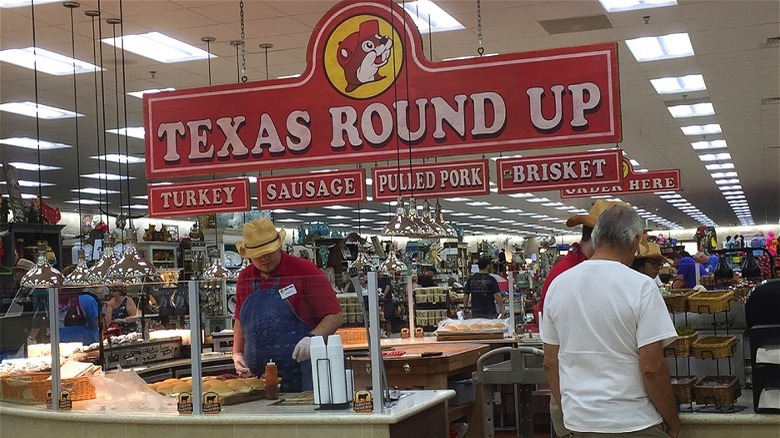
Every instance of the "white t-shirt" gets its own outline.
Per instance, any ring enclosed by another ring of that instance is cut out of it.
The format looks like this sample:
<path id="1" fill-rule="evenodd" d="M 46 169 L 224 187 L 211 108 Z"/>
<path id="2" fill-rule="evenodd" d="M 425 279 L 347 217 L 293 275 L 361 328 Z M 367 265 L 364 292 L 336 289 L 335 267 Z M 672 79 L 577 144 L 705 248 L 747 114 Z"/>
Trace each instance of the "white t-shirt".
<path id="1" fill-rule="evenodd" d="M 662 340 L 665 346 L 677 337 L 674 325 L 656 285 L 652 279 L 618 262 L 601 260 L 587 260 L 559 275 L 550 285 L 544 305 L 541 335 L 543 342 L 559 346 L 559 373 L 565 427 L 573 431 L 582 432 L 615 433 L 637 431 L 661 423 L 662 418 L 652 404 L 645 389 L 639 365 L 638 348 Z"/>

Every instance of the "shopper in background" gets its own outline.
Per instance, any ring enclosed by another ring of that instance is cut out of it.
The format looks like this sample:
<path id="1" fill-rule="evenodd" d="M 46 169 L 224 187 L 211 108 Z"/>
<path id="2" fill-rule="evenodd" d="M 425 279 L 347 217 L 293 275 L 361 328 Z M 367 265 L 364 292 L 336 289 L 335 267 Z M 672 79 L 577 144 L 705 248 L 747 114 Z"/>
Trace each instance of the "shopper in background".
<path id="1" fill-rule="evenodd" d="M 240 255 L 251 260 L 252 264 L 241 271 L 238 278 L 234 329 L 233 359 L 235 368 L 240 376 L 261 375 L 270 360 L 277 364 L 282 392 L 298 392 L 312 388 L 310 354 L 311 336 L 327 336 L 333 334 L 344 322 L 340 304 L 328 280 L 314 264 L 307 260 L 285 253 L 281 250 L 286 234 L 284 229 L 277 231 L 271 219 L 263 218 L 245 224 L 243 228 L 243 240 L 237 242 L 236 246 Z"/>
<path id="2" fill-rule="evenodd" d="M 675 279 L 675 283 L 679 284 L 678 280 L 682 280 L 683 287 L 689 289 L 695 287 L 697 283 L 696 278 L 696 263 L 699 263 L 699 276 L 702 277 L 707 275 L 706 266 L 709 260 L 709 258 L 702 252 L 698 252 L 693 256 L 691 256 L 685 251 L 681 252 L 681 257 L 677 264 L 677 273 Z"/>
<path id="3" fill-rule="evenodd" d="M 85 345 L 88 345 L 99 342 L 99 337 L 100 311 L 103 297 L 97 295 L 95 289 L 87 289 L 82 291 L 78 292 L 77 298 L 78 304 L 81 308 L 85 317 L 84 324 L 72 326 L 67 324 L 66 317 L 71 307 L 70 299 L 60 299 L 59 304 L 59 318 L 60 342 L 81 342 Z"/>
<path id="4" fill-rule="evenodd" d="M 708 274 L 708 275 L 713 274 L 717 266 L 719 259 L 718 255 L 713 254 L 708 257 L 708 261 L 706 266 L 706 270 Z"/>
<path id="5" fill-rule="evenodd" d="M 131 297 L 127 296 L 127 289 L 123 286 L 113 285 L 109 287 L 109 294 L 110 298 L 106 304 L 107 308 L 105 313 L 107 320 L 105 321 L 108 333 L 112 329 L 112 325 L 119 327 L 121 334 L 127 334 L 137 331 L 137 325 L 136 321 L 140 316 L 139 310 Z"/>
<path id="6" fill-rule="evenodd" d="M 548 275 L 542 288 L 539 304 L 539 309 L 543 318 L 544 310 L 544 302 L 550 285 L 557 276 L 588 259 L 593 253 L 593 246 L 591 240 L 592 231 L 601 213 L 610 207 L 619 203 L 598 199 L 586 215 L 576 215 L 569 218 L 566 223 L 567 227 L 574 227 L 582 224 L 581 240 L 577 243 L 573 243 L 565 256 L 553 266 Z M 555 432 L 558 437 L 567 437 L 571 433 L 564 427 L 563 414 L 555 399 L 551 397 L 550 404 L 550 414 Z"/>
<path id="7" fill-rule="evenodd" d="M 544 344 L 544 369 L 554 398 L 562 406 L 565 426 L 575 436 L 601 436 L 605 434 L 618 434 L 622 437 L 678 437 L 680 424 L 667 365 L 663 356 L 663 347 L 677 338 L 676 331 L 654 281 L 628 267 L 632 262 L 642 236 L 643 224 L 636 212 L 630 206 L 618 205 L 605 210 L 597 222 L 592 235 L 594 251 L 590 259 L 558 276 L 549 287 L 541 333 Z"/>
<path id="8" fill-rule="evenodd" d="M 379 294 L 379 298 L 383 301 L 384 307 L 385 327 L 385 331 L 388 336 L 392 331 L 392 320 L 395 319 L 395 307 L 393 301 L 393 285 L 392 287 L 393 280 L 386 270 L 381 270 L 378 272 L 377 287 Z"/>
<path id="9" fill-rule="evenodd" d="M 469 301 L 471 301 L 471 318 L 485 318 L 494 319 L 503 313 L 503 303 L 497 281 L 491 274 L 492 270 L 492 258 L 488 256 L 482 256 L 478 261 L 478 265 L 479 271 L 471 276 L 466 283 L 464 290 L 463 304 L 464 310 L 469 309 Z"/>
<path id="10" fill-rule="evenodd" d="M 664 262 L 668 261 L 661 253 L 659 245 L 653 242 L 649 242 L 643 235 L 632 263 L 631 268 L 652 278 L 658 287 L 663 285 L 659 277 L 661 267 L 663 266 Z"/>
<path id="11" fill-rule="evenodd" d="M 431 266 L 427 266 L 424 271 L 424 274 L 418 277 L 418 284 L 422 287 L 432 287 L 436 286 L 435 279 L 436 274 L 435 269 Z"/>

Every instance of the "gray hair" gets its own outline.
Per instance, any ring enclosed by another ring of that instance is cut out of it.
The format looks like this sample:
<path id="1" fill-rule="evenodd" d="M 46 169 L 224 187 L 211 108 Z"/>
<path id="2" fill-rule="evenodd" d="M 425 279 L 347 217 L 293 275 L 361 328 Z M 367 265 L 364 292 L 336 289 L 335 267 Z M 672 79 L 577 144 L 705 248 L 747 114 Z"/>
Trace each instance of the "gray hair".
<path id="1" fill-rule="evenodd" d="M 627 205 L 615 205 L 604 211 L 600 216 L 595 225 L 592 236 L 592 240 L 595 248 L 606 246 L 618 249 L 631 249 L 635 239 L 643 233 L 644 228 L 641 219 L 633 208 Z"/>

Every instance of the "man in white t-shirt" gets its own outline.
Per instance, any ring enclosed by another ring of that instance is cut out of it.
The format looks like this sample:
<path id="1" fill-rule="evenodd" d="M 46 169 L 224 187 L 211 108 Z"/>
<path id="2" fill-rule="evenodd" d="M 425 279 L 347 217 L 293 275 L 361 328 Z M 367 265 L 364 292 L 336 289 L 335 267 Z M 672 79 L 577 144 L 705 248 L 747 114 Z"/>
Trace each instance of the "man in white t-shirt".
<path id="1" fill-rule="evenodd" d="M 629 268 L 642 235 L 643 227 L 640 218 L 630 206 L 616 205 L 603 212 L 595 226 L 592 237 L 595 250 L 591 258 L 561 274 L 551 283 L 544 306 L 541 335 L 544 345 L 544 367 L 553 396 L 563 410 L 565 427 L 572 432 L 573 437 L 596 437 L 617 434 L 627 437 L 678 437 L 680 424 L 668 369 L 661 349 L 676 338 L 676 331 L 657 287 L 652 279 Z"/>

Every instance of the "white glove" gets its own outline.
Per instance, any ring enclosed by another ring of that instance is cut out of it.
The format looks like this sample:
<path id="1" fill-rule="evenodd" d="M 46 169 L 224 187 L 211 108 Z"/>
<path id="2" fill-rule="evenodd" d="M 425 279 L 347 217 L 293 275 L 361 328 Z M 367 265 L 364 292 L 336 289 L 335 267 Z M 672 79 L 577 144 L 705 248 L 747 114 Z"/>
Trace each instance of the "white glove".
<path id="1" fill-rule="evenodd" d="M 252 374 L 246 363 L 243 353 L 233 353 L 232 357 L 234 365 L 236 371 L 239 376 L 246 376 Z"/>
<path id="2" fill-rule="evenodd" d="M 301 362 L 309 360 L 311 356 L 310 347 L 311 349 L 311 338 L 307 336 L 301 339 L 296 345 L 292 353 L 292 358 L 296 360 L 297 362 Z"/>

